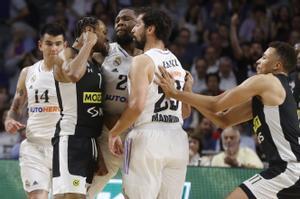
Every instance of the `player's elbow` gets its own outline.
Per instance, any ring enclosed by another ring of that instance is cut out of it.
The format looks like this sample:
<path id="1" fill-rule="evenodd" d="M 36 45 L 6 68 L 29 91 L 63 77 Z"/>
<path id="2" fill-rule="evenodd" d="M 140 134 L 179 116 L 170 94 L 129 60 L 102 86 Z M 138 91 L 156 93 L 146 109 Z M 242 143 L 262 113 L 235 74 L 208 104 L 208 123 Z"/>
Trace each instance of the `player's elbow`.
<path id="1" fill-rule="evenodd" d="M 131 110 L 133 114 L 138 115 L 140 115 L 142 112 L 144 108 L 144 103 L 140 100 L 133 100 L 131 103 L 130 101 L 128 105 Z"/>
<path id="2" fill-rule="evenodd" d="M 75 74 L 67 74 L 67 75 L 72 82 L 74 83 L 79 81 L 80 80 L 80 76 Z"/>

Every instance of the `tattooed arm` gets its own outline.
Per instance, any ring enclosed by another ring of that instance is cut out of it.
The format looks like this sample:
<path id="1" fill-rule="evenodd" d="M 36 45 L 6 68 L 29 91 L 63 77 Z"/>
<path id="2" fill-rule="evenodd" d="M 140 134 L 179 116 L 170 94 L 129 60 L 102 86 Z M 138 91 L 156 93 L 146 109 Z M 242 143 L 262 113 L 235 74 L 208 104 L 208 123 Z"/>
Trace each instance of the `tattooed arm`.
<path id="1" fill-rule="evenodd" d="M 19 130 L 26 127 L 25 126 L 25 125 L 19 122 L 18 121 L 23 109 L 26 104 L 28 99 L 27 97 L 27 93 L 25 85 L 26 75 L 27 77 L 28 66 L 21 71 L 17 85 L 16 92 L 13 101 L 5 119 L 5 130 L 10 133 L 15 133 Z"/>

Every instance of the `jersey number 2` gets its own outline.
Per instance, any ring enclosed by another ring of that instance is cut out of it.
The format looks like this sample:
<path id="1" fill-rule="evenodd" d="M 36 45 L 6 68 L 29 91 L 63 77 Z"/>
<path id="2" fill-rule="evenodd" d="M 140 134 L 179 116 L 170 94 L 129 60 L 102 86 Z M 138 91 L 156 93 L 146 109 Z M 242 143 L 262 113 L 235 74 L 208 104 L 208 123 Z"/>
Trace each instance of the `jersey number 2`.
<path id="1" fill-rule="evenodd" d="M 35 90 L 35 103 L 39 103 L 40 101 L 38 100 L 44 100 L 44 103 L 48 103 L 49 102 L 48 91 L 49 90 L 45 90 L 39 97 L 38 90 Z"/>
<path id="2" fill-rule="evenodd" d="M 116 89 L 123 90 L 125 90 L 127 87 L 126 82 L 127 84 L 127 75 L 119 75 L 119 78 L 117 79 L 121 80 L 117 83 Z"/>

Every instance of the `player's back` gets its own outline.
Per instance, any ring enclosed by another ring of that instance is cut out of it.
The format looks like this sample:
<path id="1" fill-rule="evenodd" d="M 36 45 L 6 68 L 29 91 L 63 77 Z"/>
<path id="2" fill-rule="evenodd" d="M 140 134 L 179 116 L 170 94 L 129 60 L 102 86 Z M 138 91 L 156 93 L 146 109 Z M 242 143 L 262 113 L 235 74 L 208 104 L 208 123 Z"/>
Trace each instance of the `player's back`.
<path id="1" fill-rule="evenodd" d="M 182 124 L 183 121 L 182 116 L 182 104 L 180 101 L 173 99 L 167 99 L 164 94 L 162 89 L 152 80 L 148 88 L 148 94 L 144 110 L 138 118 L 134 125 L 134 126 L 138 126 L 143 124 L 152 123 L 156 123 L 158 122 L 167 124 L 176 123 Z M 163 50 L 154 48 L 149 50 L 144 53 L 151 58 L 155 66 L 155 71 L 159 71 L 157 66 L 162 66 L 172 75 L 174 79 L 178 90 L 182 90 L 184 85 L 186 72 L 182 67 L 179 61 L 173 53 L 168 50 Z"/>
<path id="2" fill-rule="evenodd" d="M 54 134 L 55 130 L 55 126 L 59 118 L 59 109 L 56 92 L 53 71 L 44 71 L 43 69 L 44 63 L 43 59 L 28 68 L 26 79 L 26 83 L 25 83 L 28 96 L 28 109 L 29 117 L 27 123 L 26 131 L 26 135 L 27 139 L 37 142 L 45 142 L 49 143 Z"/>

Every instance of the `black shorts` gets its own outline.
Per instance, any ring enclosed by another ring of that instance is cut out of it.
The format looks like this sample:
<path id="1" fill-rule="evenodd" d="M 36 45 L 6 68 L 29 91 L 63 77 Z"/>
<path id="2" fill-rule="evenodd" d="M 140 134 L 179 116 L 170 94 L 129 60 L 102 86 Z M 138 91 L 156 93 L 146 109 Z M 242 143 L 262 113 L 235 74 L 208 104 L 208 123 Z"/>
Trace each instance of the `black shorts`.
<path id="1" fill-rule="evenodd" d="M 55 137 L 52 139 L 53 149 L 53 194 L 73 193 L 86 194 L 86 189 L 87 183 L 91 183 L 97 164 L 98 152 L 96 143 L 95 138 L 87 137 L 80 137 L 70 135 L 72 136 L 65 136 Z"/>

